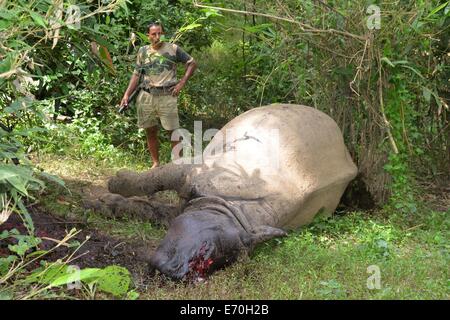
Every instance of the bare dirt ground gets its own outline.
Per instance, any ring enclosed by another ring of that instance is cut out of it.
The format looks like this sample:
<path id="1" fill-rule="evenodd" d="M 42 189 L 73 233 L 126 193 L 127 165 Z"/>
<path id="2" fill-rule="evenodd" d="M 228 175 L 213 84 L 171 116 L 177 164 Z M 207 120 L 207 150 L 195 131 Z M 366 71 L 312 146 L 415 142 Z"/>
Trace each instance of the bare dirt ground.
<path id="1" fill-rule="evenodd" d="M 136 286 L 138 287 L 144 284 L 148 277 L 146 257 L 155 250 L 157 243 L 148 242 L 144 245 L 141 243 L 135 243 L 107 235 L 86 225 L 82 222 L 76 221 L 68 221 L 45 212 L 40 211 L 40 208 L 33 208 L 30 213 L 34 223 L 36 236 L 41 238 L 43 243 L 39 244 L 39 250 L 49 250 L 55 246 L 59 240 L 64 238 L 71 228 L 75 228 L 82 231 L 69 241 L 70 244 L 76 241 L 80 243 L 86 242 L 76 251 L 70 264 L 79 266 L 80 268 L 91 267 L 104 267 L 112 265 L 118 265 L 127 268 L 132 275 Z M 55 261 L 58 259 L 64 259 L 73 253 L 76 247 L 69 247 L 62 245 L 51 252 L 43 258 L 48 261 Z M 26 234 L 26 230 L 19 216 L 14 214 L 8 221 L 0 226 L 0 233 L 4 230 L 10 230 L 15 228 L 22 234 Z M 9 244 L 14 244 L 14 240 L 2 241 L 0 245 L 0 256 L 4 256 L 8 254 L 7 248 Z M 39 267 L 38 261 L 34 267 Z M 88 236 L 88 241 L 85 241 Z"/>
<path id="2" fill-rule="evenodd" d="M 132 275 L 136 288 L 143 287 L 149 278 L 147 259 L 156 248 L 160 240 L 155 239 L 148 239 L 144 241 L 137 239 L 123 238 L 110 235 L 100 230 L 92 223 L 88 223 L 85 218 L 73 215 L 63 218 L 41 204 L 37 203 L 28 207 L 35 229 L 35 235 L 43 240 L 35 250 L 49 250 L 57 245 L 58 241 L 64 238 L 73 227 L 81 231 L 68 243 L 83 243 L 80 247 L 74 246 L 70 248 L 66 245 L 60 246 L 45 256 L 43 260 L 54 261 L 67 258 L 76 250 L 70 263 L 81 268 L 92 267 L 104 267 L 112 265 L 117 265 L 127 268 Z M 75 177 L 62 177 L 70 191 L 69 195 L 59 195 L 55 198 L 57 203 L 70 205 L 76 198 L 82 199 L 75 202 L 74 206 L 81 206 L 83 201 L 97 199 L 103 194 L 107 192 L 107 181 L 110 176 L 99 176 L 91 181 L 81 179 L 76 181 L 70 180 Z M 22 234 L 28 234 L 20 216 L 14 213 L 6 222 L 0 225 L 0 233 L 5 230 L 17 229 Z M 8 245 L 17 243 L 16 239 L 11 238 L 0 243 L 0 258 L 9 255 Z M 31 268 L 39 266 L 39 261 L 35 263 Z"/>

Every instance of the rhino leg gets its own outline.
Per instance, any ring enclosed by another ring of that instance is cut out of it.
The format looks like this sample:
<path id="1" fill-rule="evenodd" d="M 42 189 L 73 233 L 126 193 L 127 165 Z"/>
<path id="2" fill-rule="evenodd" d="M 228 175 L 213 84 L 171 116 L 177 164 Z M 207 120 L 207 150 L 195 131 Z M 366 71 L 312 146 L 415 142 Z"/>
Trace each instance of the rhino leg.
<path id="1" fill-rule="evenodd" d="M 191 168 L 191 165 L 177 165 L 170 163 L 143 173 L 139 173 L 127 170 L 118 171 L 115 177 L 111 178 L 108 183 L 108 188 L 111 193 L 119 194 L 125 197 L 151 195 L 159 191 L 168 190 L 176 190 L 179 194 L 185 184 L 186 176 Z"/>
<path id="2" fill-rule="evenodd" d="M 84 205 L 87 209 L 91 209 L 107 217 L 112 217 L 117 218 L 128 217 L 145 221 L 150 221 L 156 224 L 168 227 L 172 220 L 179 214 L 179 210 L 178 206 L 172 206 L 164 204 L 138 197 L 126 198 L 118 194 L 106 193 L 97 200 L 89 201 L 85 201 Z"/>

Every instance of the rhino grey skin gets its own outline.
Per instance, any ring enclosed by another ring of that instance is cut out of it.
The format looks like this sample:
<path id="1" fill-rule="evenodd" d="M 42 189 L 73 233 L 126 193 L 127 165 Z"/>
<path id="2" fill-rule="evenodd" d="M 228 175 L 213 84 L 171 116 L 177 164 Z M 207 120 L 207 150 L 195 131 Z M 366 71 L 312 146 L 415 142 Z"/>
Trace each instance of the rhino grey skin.
<path id="1" fill-rule="evenodd" d="M 182 200 L 178 216 L 171 221 L 169 230 L 150 260 L 151 266 L 172 278 L 179 279 L 205 270 L 209 272 L 234 261 L 242 251 L 250 252 L 256 244 L 271 238 L 285 235 L 286 231 L 310 223 L 318 212 L 328 215 L 334 212 L 347 185 L 356 176 L 357 170 L 347 150 L 339 127 L 329 116 L 311 107 L 296 105 L 275 104 L 250 110 L 232 120 L 220 132 L 226 136 L 225 142 L 220 134 L 216 134 L 203 153 L 203 163 L 199 165 L 179 165 L 171 163 L 141 174 L 128 171 L 120 171 L 109 182 L 109 191 L 124 197 L 151 195 L 162 190 L 176 190 Z"/>

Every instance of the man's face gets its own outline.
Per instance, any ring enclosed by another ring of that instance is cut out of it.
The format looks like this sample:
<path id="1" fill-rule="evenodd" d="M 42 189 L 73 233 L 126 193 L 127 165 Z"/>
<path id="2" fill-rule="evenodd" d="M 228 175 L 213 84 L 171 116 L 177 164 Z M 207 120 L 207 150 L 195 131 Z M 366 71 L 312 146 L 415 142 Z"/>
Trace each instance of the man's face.
<path id="1" fill-rule="evenodd" d="M 153 26 L 149 28 L 148 36 L 153 46 L 158 46 L 161 44 L 160 40 L 161 36 L 165 33 L 162 30 L 161 26 Z"/>

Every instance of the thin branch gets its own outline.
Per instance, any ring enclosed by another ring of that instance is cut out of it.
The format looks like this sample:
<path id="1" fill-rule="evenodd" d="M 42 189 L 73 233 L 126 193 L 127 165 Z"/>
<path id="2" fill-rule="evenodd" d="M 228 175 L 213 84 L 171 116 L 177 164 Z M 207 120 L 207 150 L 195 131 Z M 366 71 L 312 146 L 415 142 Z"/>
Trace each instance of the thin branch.
<path id="1" fill-rule="evenodd" d="M 353 79 L 350 83 L 350 88 L 357 96 L 361 96 L 360 95 L 353 87 L 354 82 L 355 83 L 358 76 L 359 75 L 360 75 L 362 68 L 362 66 L 367 49 L 369 41 L 369 39 L 367 39 L 365 43 L 364 49 L 361 58 L 360 62 L 357 68 L 357 70 Z"/>
<path id="2" fill-rule="evenodd" d="M 345 31 L 341 31 L 333 29 L 327 29 L 327 30 L 315 28 L 307 24 L 302 23 L 296 20 L 289 18 L 281 17 L 273 15 L 255 12 L 231 9 L 219 7 L 209 6 L 197 3 L 198 2 L 194 0 L 193 4 L 195 7 L 204 8 L 234 13 L 259 16 L 265 17 L 270 19 L 279 20 L 295 24 L 299 26 L 303 31 L 307 31 L 313 33 L 326 33 L 337 34 L 348 37 L 356 39 L 360 41 L 365 41 L 366 37 L 350 33 Z"/>
<path id="3" fill-rule="evenodd" d="M 379 91 L 379 96 L 380 110 L 384 123 L 388 136 L 391 146 L 395 154 L 398 154 L 399 152 L 394 139 L 391 131 L 390 128 L 391 127 L 389 122 L 387 119 L 384 108 L 383 96 L 382 85 L 382 79 L 381 56 L 379 50 L 378 53 L 378 69 L 379 77 L 378 81 Z"/>

